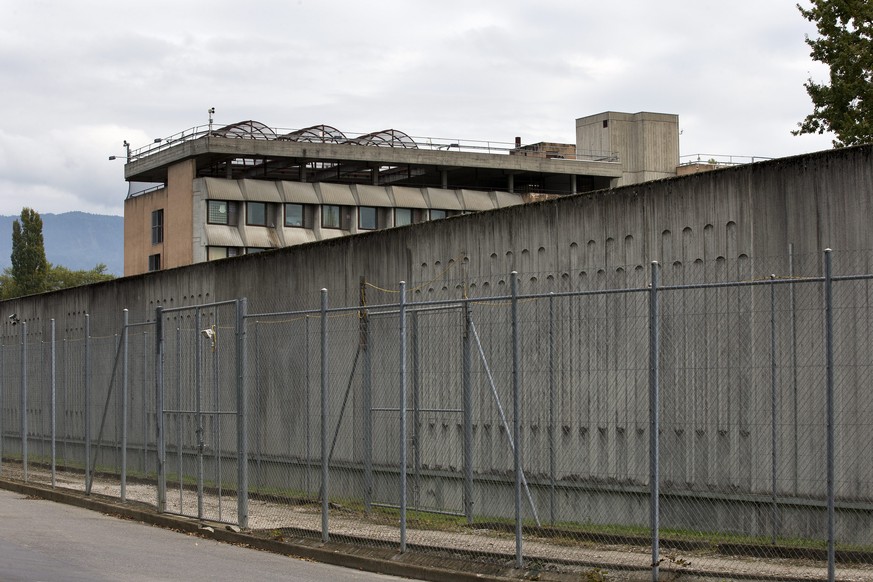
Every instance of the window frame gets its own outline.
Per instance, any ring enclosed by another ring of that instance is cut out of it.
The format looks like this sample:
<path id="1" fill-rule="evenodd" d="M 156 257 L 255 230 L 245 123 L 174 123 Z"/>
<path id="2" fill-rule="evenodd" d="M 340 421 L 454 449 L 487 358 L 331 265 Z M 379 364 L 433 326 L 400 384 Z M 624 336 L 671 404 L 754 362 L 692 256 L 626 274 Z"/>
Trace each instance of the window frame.
<path id="1" fill-rule="evenodd" d="M 343 208 L 341 205 L 331 204 L 321 204 L 321 228 L 341 230 L 342 228 Z M 329 208 L 336 209 L 336 225 L 328 224 L 326 220 L 327 214 L 325 210 Z"/>
<path id="2" fill-rule="evenodd" d="M 290 228 L 306 228 L 306 222 L 307 224 L 306 216 L 307 212 L 306 205 L 302 203 L 284 203 L 283 210 L 284 214 L 283 221 L 284 226 Z M 290 206 L 299 207 L 300 213 L 299 224 L 290 224 L 288 218 L 288 209 Z"/>
<path id="3" fill-rule="evenodd" d="M 394 226 L 397 227 L 402 226 L 406 226 L 414 224 L 414 213 L 412 208 L 394 207 Z M 398 223 L 398 213 L 402 211 L 403 212 L 407 212 L 409 216 L 409 221 L 402 224 Z"/>
<path id="4" fill-rule="evenodd" d="M 237 226 L 239 219 L 239 210 L 236 201 L 223 200 L 219 199 L 209 199 L 207 202 L 207 213 L 206 220 L 207 224 L 211 224 L 227 226 Z M 222 204 L 222 202 L 225 206 L 224 214 L 225 218 L 224 222 L 213 221 L 211 218 L 212 216 L 211 207 L 215 204 Z"/>
<path id="5" fill-rule="evenodd" d="M 261 201 L 246 201 L 246 226 L 261 226 L 265 227 L 269 225 L 269 203 Z M 254 205 L 260 205 L 263 209 L 263 222 L 252 222 L 252 214 L 251 210 Z"/>
<path id="6" fill-rule="evenodd" d="M 375 230 L 379 229 L 379 210 L 377 207 L 369 206 L 358 206 L 358 230 Z M 363 222 L 363 212 L 365 209 L 372 212 L 372 226 L 365 226 Z"/>
<path id="7" fill-rule="evenodd" d="M 164 209 L 159 209 L 152 211 L 152 245 L 162 244 L 164 239 L 163 233 L 164 219 Z"/>
<path id="8" fill-rule="evenodd" d="M 156 253 L 148 256 L 148 272 L 153 272 L 162 270 L 161 257 L 161 253 Z"/>

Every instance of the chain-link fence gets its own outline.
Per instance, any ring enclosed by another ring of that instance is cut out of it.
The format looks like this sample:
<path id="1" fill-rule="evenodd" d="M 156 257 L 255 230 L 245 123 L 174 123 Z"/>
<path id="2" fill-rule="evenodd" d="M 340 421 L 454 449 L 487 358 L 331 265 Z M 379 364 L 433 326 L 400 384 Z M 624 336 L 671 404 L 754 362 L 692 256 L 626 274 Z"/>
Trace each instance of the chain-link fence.
<path id="1" fill-rule="evenodd" d="M 873 275 L 832 274 L 830 252 L 812 263 L 821 276 L 775 276 L 756 280 L 747 262 L 696 264 L 680 276 L 661 266 L 593 273 L 583 286 L 561 278 L 516 275 L 489 282 L 445 282 L 442 296 L 423 286 L 385 289 L 362 280 L 357 305 L 332 306 L 327 290 L 306 309 L 252 309 L 245 299 L 180 308 L 159 308 L 148 322 L 123 322 L 112 336 L 91 337 L 88 316 L 58 332 L 44 322 L 21 322 L 0 346 L 2 475 L 153 503 L 158 510 L 246 527 L 275 538 L 310 537 L 536 569 L 550 568 L 606 576 L 605 571 L 650 570 L 654 581 L 663 573 L 750 579 L 873 579 L 873 290 Z"/>

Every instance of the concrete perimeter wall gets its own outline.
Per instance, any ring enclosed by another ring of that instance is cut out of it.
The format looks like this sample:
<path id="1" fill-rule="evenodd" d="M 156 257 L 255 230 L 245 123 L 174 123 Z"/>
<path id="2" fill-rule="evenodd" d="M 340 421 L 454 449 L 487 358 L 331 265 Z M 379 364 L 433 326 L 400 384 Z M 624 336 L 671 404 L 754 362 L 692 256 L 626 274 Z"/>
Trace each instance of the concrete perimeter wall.
<path id="1" fill-rule="evenodd" d="M 47 333 L 49 319 L 56 318 L 59 337 L 81 337 L 84 313 L 90 314 L 92 337 L 118 333 L 124 308 L 130 309 L 130 322 L 153 320 L 155 306 L 176 307 L 247 297 L 249 314 L 318 308 L 320 288 L 328 289 L 331 306 L 355 306 L 360 300 L 360 277 L 386 290 L 408 281 L 412 300 L 508 294 L 509 271 L 518 270 L 523 294 L 647 286 L 651 260 L 662 264 L 664 284 L 749 280 L 777 275 L 820 276 L 822 249 L 833 248 L 837 273 L 870 273 L 871 225 L 873 221 L 873 147 L 865 146 L 788 158 L 503 209 L 132 277 L 82 288 L 5 302 L 2 308 L 28 322 L 29 333 Z M 770 470 L 758 470 L 771 457 L 766 350 L 770 312 L 756 310 L 770 297 L 737 290 L 707 299 L 665 303 L 664 361 L 682 371 L 702 366 L 686 359 L 702 345 L 714 355 L 708 367 L 732 369 L 717 382 L 678 372 L 665 379 L 664 479 L 678 490 L 768 495 Z M 603 506 L 586 514 L 577 497 L 567 493 L 564 518 L 607 522 L 609 515 L 644 523 L 645 512 L 637 511 L 647 478 L 647 350 L 645 297 L 622 303 L 585 303 L 562 310 L 560 368 L 562 477 L 580 482 L 626 484 L 630 488 L 611 495 L 608 487 L 589 494 Z M 800 535 L 819 535 L 823 524 L 819 520 L 824 464 L 806 455 L 822 448 L 823 432 L 805 438 L 796 427 L 806 420 L 817 427 L 823 406 L 817 374 L 796 382 L 801 412 L 788 419 L 795 425 L 779 448 L 795 452 L 780 468 L 780 495 L 813 500 L 810 510 L 792 506 L 785 516 Z M 864 458 L 840 465 L 841 497 L 864 503 L 873 500 L 873 483 L 864 467 L 873 466 L 872 449 L 855 435 L 841 444 Z M 713 513 L 687 510 L 700 500 L 690 500 L 674 515 L 695 515 L 702 520 L 728 520 L 731 530 L 761 534 L 760 507 L 752 506 L 744 518 L 725 510 L 727 496 L 708 502 Z M 511 454 L 486 452 L 499 448 L 500 431 L 488 436 L 477 427 L 477 474 L 505 474 L 511 470 Z M 730 302 L 736 322 L 722 327 L 716 319 L 700 328 L 702 340 L 691 338 L 682 314 L 715 314 Z M 530 424 L 525 427 L 531 475 L 543 474 L 544 433 Z M 865 325 L 838 333 L 843 345 L 851 344 L 856 359 L 873 355 Z M 873 402 L 859 389 L 864 377 L 848 375 L 854 402 L 840 401 L 841 409 L 872 410 Z M 534 369 L 545 337 L 539 328 L 528 335 L 523 357 Z M 543 383 L 530 372 L 526 378 L 531 391 L 526 400 L 532 418 L 541 418 L 542 399 L 533 388 Z M 815 338 L 794 352 L 801 362 L 821 363 L 821 341 Z M 870 534 L 869 508 L 862 507 L 864 518 L 846 525 L 848 538 L 859 539 Z M 821 313 L 797 314 L 797 327 L 820 334 Z M 608 346 L 619 345 L 621 382 L 615 374 L 593 375 L 616 361 Z M 283 386 L 260 383 L 264 402 L 281 401 Z M 15 345 L 18 331 L 3 317 L 3 345 Z M 353 428 L 338 441 L 338 450 L 356 451 Z M 396 297 L 371 288 L 367 303 L 396 301 Z M 865 287 L 848 295 L 850 303 L 869 303 L 870 291 Z M 276 418 L 274 426 L 291 426 L 302 419 L 285 410 L 292 418 Z M 266 354 L 259 368 L 288 365 Z M 351 370 L 351 355 L 337 352 L 342 370 Z M 482 509 L 502 494 L 482 492 Z M 7 422 L 12 420 L 15 402 L 4 402 Z M 585 474 L 584 465 L 593 458 L 601 468 Z M 358 460 L 351 451 L 337 459 L 352 465 Z M 858 418 L 853 426 L 870 426 L 870 418 Z M 507 368 L 505 351 L 492 355 Z M 444 461 L 448 471 L 457 468 L 458 459 Z M 489 486 L 510 495 L 511 490 L 492 482 Z M 442 462 L 434 456 L 429 467 L 439 469 Z M 457 417 L 443 424 L 457 428 Z M 682 506 L 679 497 L 665 506 Z M 590 322 L 592 308 L 601 317 Z"/>
<path id="2" fill-rule="evenodd" d="M 115 280 L 108 283 L 6 302 L 5 308 L 27 319 L 63 318 L 85 311 L 92 313 L 95 334 L 116 329 L 122 308 L 130 308 L 132 321 L 152 317 L 155 305 L 174 307 L 247 296 L 252 310 L 268 308 L 284 295 L 301 308 L 317 308 L 320 288 L 329 288 L 332 305 L 357 305 L 360 275 L 380 284 L 429 281 L 445 271 L 443 279 L 495 284 L 516 269 L 523 278 L 533 274 L 576 277 L 583 272 L 647 269 L 652 260 L 665 266 L 717 260 L 748 260 L 752 276 L 769 276 L 774 265 L 787 267 L 788 246 L 793 243 L 795 256 L 816 255 L 828 247 L 840 252 L 873 250 L 873 147 L 866 146 L 794 157 L 547 201 L 366 234 Z M 522 285 L 522 292 L 547 291 L 543 285 Z M 797 274 L 820 275 L 818 263 Z M 452 260 L 460 264 L 446 271 Z"/>

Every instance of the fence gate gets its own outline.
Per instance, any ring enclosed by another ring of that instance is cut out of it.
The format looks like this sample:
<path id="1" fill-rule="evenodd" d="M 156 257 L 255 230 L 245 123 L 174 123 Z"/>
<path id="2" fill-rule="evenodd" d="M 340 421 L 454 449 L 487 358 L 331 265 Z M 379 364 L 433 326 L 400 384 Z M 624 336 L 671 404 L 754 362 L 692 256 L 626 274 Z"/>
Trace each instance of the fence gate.
<path id="1" fill-rule="evenodd" d="M 157 308 L 156 378 L 158 399 L 156 406 L 160 413 L 158 423 L 158 502 L 159 510 L 205 520 L 238 524 L 247 528 L 247 450 L 243 392 L 245 335 L 242 323 L 246 307 L 245 299 L 177 308 Z"/>

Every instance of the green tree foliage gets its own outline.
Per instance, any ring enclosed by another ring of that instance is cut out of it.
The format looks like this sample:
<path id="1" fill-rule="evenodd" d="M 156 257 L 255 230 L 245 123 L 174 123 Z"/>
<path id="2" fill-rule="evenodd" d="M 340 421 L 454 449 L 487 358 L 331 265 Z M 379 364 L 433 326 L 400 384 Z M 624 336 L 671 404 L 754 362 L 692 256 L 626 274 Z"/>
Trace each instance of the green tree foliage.
<path id="1" fill-rule="evenodd" d="M 100 263 L 90 270 L 72 270 L 59 265 L 53 265 L 46 260 L 44 249 L 41 216 L 31 209 L 24 207 L 19 220 L 13 221 L 13 236 L 12 267 L 5 269 L 0 275 L 0 299 L 9 299 L 21 296 L 90 284 L 114 279 L 114 275 L 106 273 L 107 265 Z"/>
<path id="2" fill-rule="evenodd" d="M 65 267 L 56 265 L 51 265 L 47 277 L 45 291 L 51 291 L 95 283 L 114 279 L 113 275 L 106 272 L 107 266 L 101 263 L 89 270 L 71 270 Z"/>
<path id="3" fill-rule="evenodd" d="M 810 9 L 797 6 L 803 16 L 817 26 L 818 38 L 812 39 L 807 36 L 806 42 L 812 49 L 810 55 L 813 59 L 830 66 L 830 84 L 817 84 L 810 78 L 804 85 L 813 103 L 814 111 L 798 124 L 799 129 L 791 132 L 795 135 L 832 132 L 837 136 L 833 141 L 834 148 L 873 142 L 873 3 L 869 0 L 812 0 Z"/>
<path id="4" fill-rule="evenodd" d="M 49 265 L 45 255 L 42 228 L 42 220 L 37 212 L 29 208 L 23 208 L 19 220 L 14 220 L 12 234 L 11 275 L 16 296 L 28 295 L 44 291 Z"/>

